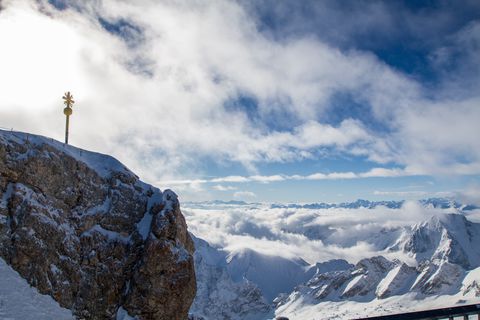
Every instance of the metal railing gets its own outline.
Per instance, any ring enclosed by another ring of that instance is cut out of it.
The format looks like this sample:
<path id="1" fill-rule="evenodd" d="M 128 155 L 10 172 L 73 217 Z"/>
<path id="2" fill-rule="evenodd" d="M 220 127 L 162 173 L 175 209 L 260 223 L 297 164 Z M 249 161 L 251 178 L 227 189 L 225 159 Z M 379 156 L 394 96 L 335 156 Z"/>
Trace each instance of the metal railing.
<path id="1" fill-rule="evenodd" d="M 366 320 L 364 319 L 373 320 L 436 320 L 445 319 L 452 320 L 456 319 L 469 320 L 480 320 L 480 304 L 474 304 L 472 305 L 466 305 L 462 306 L 445 308 L 428 310 L 413 312 L 389 315 L 369 317 L 365 318 L 359 318 L 356 320 Z"/>

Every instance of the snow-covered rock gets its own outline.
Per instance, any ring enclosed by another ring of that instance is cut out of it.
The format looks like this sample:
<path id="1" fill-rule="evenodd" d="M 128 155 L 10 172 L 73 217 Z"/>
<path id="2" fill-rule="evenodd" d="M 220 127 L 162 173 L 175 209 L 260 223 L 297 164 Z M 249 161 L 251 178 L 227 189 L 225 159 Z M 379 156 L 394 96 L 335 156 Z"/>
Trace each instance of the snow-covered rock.
<path id="1" fill-rule="evenodd" d="M 413 284 L 418 274 L 415 268 L 411 267 L 404 263 L 397 263 L 397 265 L 386 274 L 383 279 L 379 282 L 375 291 L 375 296 L 379 298 L 379 299 L 383 299 L 390 296 L 403 294 L 409 291 Z"/>
<path id="2" fill-rule="evenodd" d="M 399 261 L 389 261 L 381 256 L 367 259 L 363 259 L 353 267 L 346 270 L 330 271 L 322 274 L 318 274 L 305 284 L 299 286 L 289 295 L 277 302 L 276 315 L 285 315 L 292 319 L 307 319 L 314 314 L 320 312 L 325 315 L 325 319 L 350 318 L 372 316 L 371 312 L 382 314 L 394 313 L 425 309 L 428 301 L 437 300 L 432 306 L 442 306 L 439 301 L 453 305 L 457 302 L 462 303 L 474 303 L 480 295 L 480 273 L 477 269 L 467 272 L 460 266 L 445 261 L 438 265 L 431 263 L 423 265 L 418 268 L 411 267 Z"/>
<path id="3" fill-rule="evenodd" d="M 399 241 L 397 245 L 419 262 L 436 260 L 447 261 L 461 266 L 466 269 L 480 265 L 480 251 L 477 244 L 480 243 L 480 224 L 471 222 L 466 219 L 464 215 L 458 214 L 444 214 L 446 215 L 434 216 L 426 221 L 417 224 L 407 231 Z"/>
<path id="4" fill-rule="evenodd" d="M 193 263 L 193 243 L 190 237 L 175 193 L 168 190 L 163 192 L 142 182 L 130 171 L 112 157 L 79 149 L 44 137 L 9 131 L 0 131 L 0 256 L 33 286 L 42 293 L 51 295 L 61 306 L 72 310 L 77 317 L 88 319 L 110 319 L 116 317 L 118 310 L 124 310 L 129 314 L 145 319 L 185 319 L 195 294 L 195 279 Z"/>
<path id="5" fill-rule="evenodd" d="M 417 265 L 410 265 L 398 260 L 391 261 L 381 256 L 362 259 L 355 265 L 316 273 L 307 283 L 298 286 L 289 296 L 285 296 L 278 301 L 276 313 L 287 316 L 312 314 L 313 310 L 328 310 L 332 317 L 357 317 L 371 315 L 364 312 L 371 307 L 376 311 L 385 311 L 392 301 L 406 310 L 419 310 L 419 305 L 411 302 L 416 300 L 427 301 L 434 299 L 441 301 L 450 301 L 451 306 L 457 301 L 464 303 L 474 300 L 480 296 L 479 248 L 480 238 L 480 224 L 468 221 L 462 214 L 445 214 L 435 216 L 423 222 L 404 228 L 396 242 L 384 252 L 389 254 L 396 250 L 405 253 L 416 260 Z M 346 308 L 347 304 L 354 308 L 335 313 L 333 308 Z M 363 313 L 359 311 L 361 305 L 366 305 Z M 385 309 L 379 308 L 381 304 Z"/>
<path id="6" fill-rule="evenodd" d="M 477 268 L 470 271 L 469 271 L 465 277 L 462 282 L 462 286 L 460 291 L 462 295 L 467 296 L 479 298 L 480 296 L 480 267 Z"/>
<path id="7" fill-rule="evenodd" d="M 447 261 L 437 261 L 439 260 L 431 262 L 424 262 L 416 269 L 420 272 L 411 289 L 413 291 L 419 291 L 425 294 L 453 294 L 459 291 L 461 281 L 465 275 L 465 270 L 459 265 L 451 263 Z"/>

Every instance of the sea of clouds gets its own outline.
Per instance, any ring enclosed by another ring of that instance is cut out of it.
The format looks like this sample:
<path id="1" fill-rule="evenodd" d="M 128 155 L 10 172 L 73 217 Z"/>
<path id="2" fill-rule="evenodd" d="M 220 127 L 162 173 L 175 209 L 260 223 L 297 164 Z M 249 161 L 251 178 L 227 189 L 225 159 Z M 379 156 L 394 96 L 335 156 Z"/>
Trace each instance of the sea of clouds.
<path id="1" fill-rule="evenodd" d="M 231 252 L 251 249 L 263 254 L 291 259 L 300 257 L 311 264 L 332 259 L 344 259 L 354 264 L 360 259 L 377 255 L 382 255 L 392 259 L 396 258 L 414 263 L 412 259 L 395 250 L 388 250 L 401 236 L 404 230 L 418 223 L 429 219 L 433 216 L 448 213 L 465 214 L 470 221 L 480 222 L 480 209 L 465 212 L 452 208 L 444 209 L 425 206 L 415 201 L 406 201 L 398 210 L 382 206 L 371 208 L 340 208 L 318 209 L 294 208 L 277 208 L 268 204 L 237 204 L 233 205 L 186 203 L 182 205 L 182 211 L 186 218 L 189 230 L 194 235 L 205 240 L 215 247 Z"/>

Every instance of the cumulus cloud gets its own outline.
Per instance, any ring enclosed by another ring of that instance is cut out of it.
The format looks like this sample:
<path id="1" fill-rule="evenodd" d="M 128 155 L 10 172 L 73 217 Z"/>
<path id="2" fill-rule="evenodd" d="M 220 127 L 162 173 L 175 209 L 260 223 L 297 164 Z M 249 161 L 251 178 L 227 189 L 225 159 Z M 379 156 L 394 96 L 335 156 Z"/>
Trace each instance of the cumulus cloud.
<path id="1" fill-rule="evenodd" d="M 261 32 L 254 17 L 237 2 L 220 1 L 189 3 L 142 0 L 133 2 L 107 0 L 94 2 L 68 1 L 62 11 L 45 1 L 6 1 L 0 14 L 1 68 L 0 126 L 42 134 L 62 139 L 63 133 L 63 117 L 60 97 L 66 89 L 72 91 L 77 102 L 72 119 L 70 141 L 78 146 L 111 154 L 117 157 L 146 180 L 152 182 L 177 180 L 182 177 L 201 176 L 203 160 L 240 163 L 253 172 L 259 163 L 284 162 L 341 154 L 353 157 L 363 157 L 379 164 L 394 163 L 410 174 L 480 174 L 480 147 L 478 137 L 478 91 L 467 95 L 454 95 L 454 88 L 444 87 L 451 94 L 432 99 L 430 92 L 414 79 L 388 66 L 368 51 L 340 49 L 330 42 L 306 35 L 279 40 Z M 346 92 L 367 105 L 375 119 L 388 127 L 387 132 L 380 132 L 362 121 L 347 116 L 336 124 L 323 122 L 334 94 Z M 345 179 L 363 177 L 404 175 L 402 171 L 379 169 L 363 176 L 353 172 L 317 174 L 299 179 Z M 461 48 L 468 46 L 470 60 L 477 58 L 478 46 L 472 45 L 478 30 L 475 26 L 458 35 L 457 45 Z M 279 174 L 270 176 L 233 177 L 217 178 L 213 183 L 251 181 L 264 182 L 294 179 Z M 252 97 L 256 101 L 251 114 L 244 110 L 227 108 L 228 104 L 242 96 Z M 200 179 L 187 182 L 199 189 L 204 182 Z"/>

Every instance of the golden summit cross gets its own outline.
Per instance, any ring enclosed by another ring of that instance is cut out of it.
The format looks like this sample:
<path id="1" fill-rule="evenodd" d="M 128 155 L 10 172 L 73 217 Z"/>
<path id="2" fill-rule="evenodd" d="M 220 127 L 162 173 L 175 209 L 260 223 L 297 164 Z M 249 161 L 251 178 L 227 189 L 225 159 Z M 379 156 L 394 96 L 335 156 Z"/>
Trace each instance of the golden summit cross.
<path id="1" fill-rule="evenodd" d="M 65 140 L 65 144 L 68 144 L 69 128 L 69 118 L 71 114 L 72 116 L 73 111 L 71 107 L 75 102 L 73 99 L 73 97 L 70 92 L 66 92 L 62 98 L 64 101 L 64 103 L 66 106 L 63 111 L 66 116 L 66 125 Z"/>

